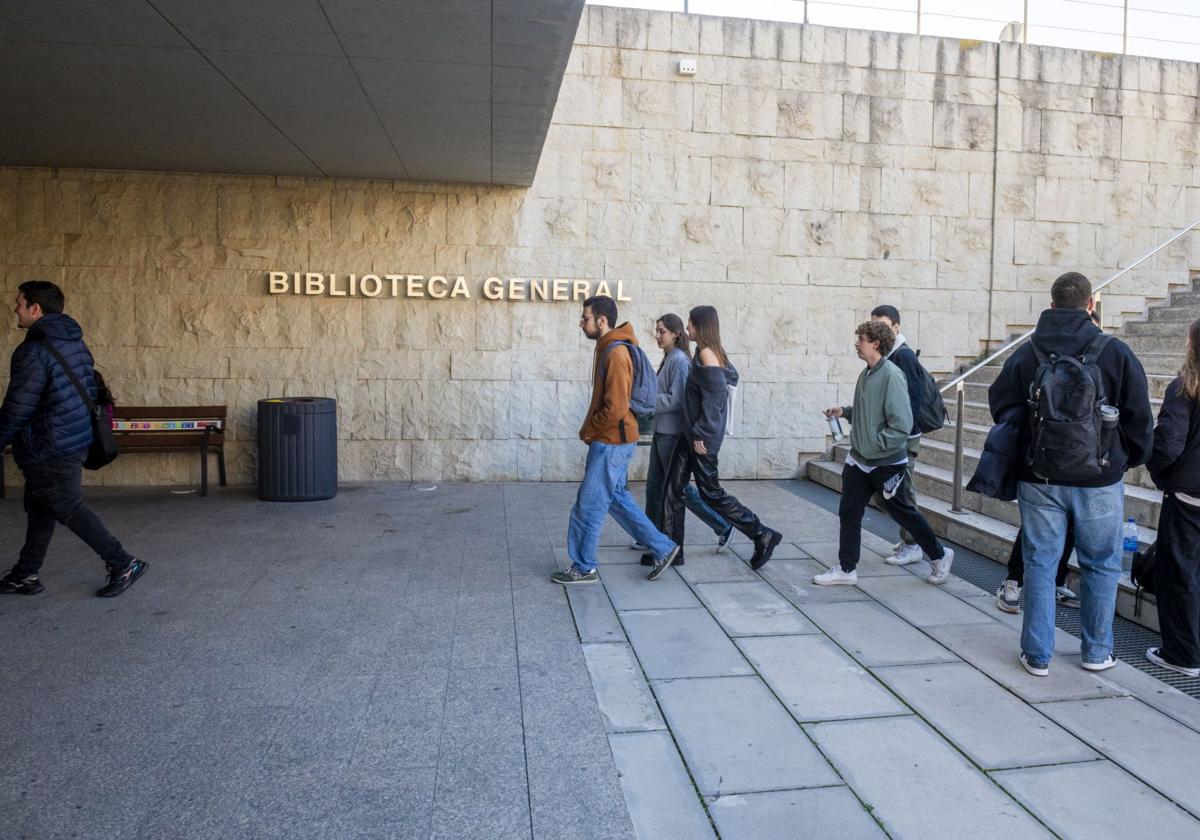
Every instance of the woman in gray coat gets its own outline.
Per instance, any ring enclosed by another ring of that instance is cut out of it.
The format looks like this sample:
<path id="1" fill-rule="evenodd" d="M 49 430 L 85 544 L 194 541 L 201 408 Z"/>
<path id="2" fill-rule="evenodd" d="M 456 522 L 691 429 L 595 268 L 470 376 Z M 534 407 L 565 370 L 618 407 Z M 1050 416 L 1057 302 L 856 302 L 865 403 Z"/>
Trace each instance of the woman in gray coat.
<path id="1" fill-rule="evenodd" d="M 655 341 L 664 354 L 657 373 L 658 392 L 653 421 L 653 440 L 647 478 L 645 514 L 661 532 L 663 520 L 663 496 L 667 466 L 683 429 L 682 415 L 685 386 L 692 362 L 688 335 L 681 318 L 672 312 L 660 317 L 655 324 Z M 714 531 L 718 539 L 718 551 L 726 545 L 733 533 L 733 527 L 702 500 L 696 488 L 690 483 L 683 488 L 684 505 Z M 641 560 L 642 565 L 653 566 L 655 561 L 652 554 L 646 553 Z M 680 565 L 684 560 L 682 553 L 674 565 Z"/>

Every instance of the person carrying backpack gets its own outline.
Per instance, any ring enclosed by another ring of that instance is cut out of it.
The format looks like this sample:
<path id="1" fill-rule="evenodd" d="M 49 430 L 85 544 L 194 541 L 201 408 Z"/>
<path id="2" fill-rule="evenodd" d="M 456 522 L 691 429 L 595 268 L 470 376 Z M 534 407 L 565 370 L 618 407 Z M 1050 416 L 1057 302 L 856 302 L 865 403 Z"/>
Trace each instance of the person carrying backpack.
<path id="1" fill-rule="evenodd" d="M 1076 554 L 1081 571 L 1080 610 L 1082 667 L 1096 672 L 1114 666 L 1112 626 L 1121 558 L 1123 510 L 1123 477 L 1126 470 L 1146 462 L 1151 450 L 1153 419 L 1143 366 L 1125 343 L 1101 331 L 1088 317 L 1094 303 L 1089 280 L 1078 272 L 1066 272 L 1053 283 L 1050 308 L 1041 313 L 1032 338 L 1010 356 L 989 390 L 990 411 L 995 422 L 1006 416 L 1019 417 L 1018 503 L 1021 519 L 1025 572 L 1023 625 L 1019 661 L 1031 675 L 1047 676 L 1054 645 L 1055 615 L 1055 575 L 1064 547 L 1068 520 L 1074 520 Z"/>
<path id="2" fill-rule="evenodd" d="M 639 434 L 635 410 L 645 415 L 653 411 L 657 387 L 654 369 L 638 345 L 629 322 L 613 327 L 618 317 L 617 303 L 609 296 L 594 296 L 584 300 L 580 326 L 586 337 L 596 342 L 591 400 L 579 436 L 588 447 L 585 470 L 569 520 L 568 553 L 573 565 L 550 576 L 552 581 L 565 585 L 598 583 L 596 553 L 605 516 L 610 513 L 628 534 L 648 548 L 658 562 L 670 565 L 680 554 L 681 546 L 656 529 L 627 489 L 627 469 L 635 451 Z"/>
<path id="3" fill-rule="evenodd" d="M 1155 430 L 1153 451 L 1147 466 L 1155 485 L 1163 491 L 1153 572 L 1153 588 L 1156 598 L 1162 644 L 1147 650 L 1146 658 L 1161 667 L 1192 677 L 1200 676 L 1200 320 L 1195 320 L 1189 328 L 1185 361 L 1176 379 L 1168 386 Z"/>

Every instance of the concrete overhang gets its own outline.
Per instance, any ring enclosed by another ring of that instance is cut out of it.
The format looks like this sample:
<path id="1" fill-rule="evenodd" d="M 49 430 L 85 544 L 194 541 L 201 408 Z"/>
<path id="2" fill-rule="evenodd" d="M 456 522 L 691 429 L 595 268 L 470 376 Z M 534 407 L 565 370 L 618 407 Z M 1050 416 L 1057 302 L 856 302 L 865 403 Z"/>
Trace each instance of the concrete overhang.
<path id="1" fill-rule="evenodd" d="M 585 0 L 5 0 L 0 6 L 0 110 L 7 118 L 0 136 L 0 164 L 9 165 L 394 179 L 524 185 L 532 183 Z"/>

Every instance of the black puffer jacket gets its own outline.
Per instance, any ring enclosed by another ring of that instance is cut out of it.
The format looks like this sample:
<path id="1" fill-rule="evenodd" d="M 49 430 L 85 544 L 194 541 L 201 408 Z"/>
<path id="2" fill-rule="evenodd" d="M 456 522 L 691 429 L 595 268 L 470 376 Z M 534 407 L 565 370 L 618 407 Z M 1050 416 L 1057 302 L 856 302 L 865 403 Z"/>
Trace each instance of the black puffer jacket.
<path id="1" fill-rule="evenodd" d="M 82 339 L 82 329 L 72 318 L 63 314 L 50 314 L 42 317 L 30 327 L 24 340 L 12 353 L 10 382 L 0 412 L 0 451 L 11 442 L 15 461 L 20 466 L 70 458 L 83 459 L 93 439 L 88 408 L 66 373 L 43 344 L 51 341 L 94 400 L 93 358 Z"/>
<path id="2" fill-rule="evenodd" d="M 1120 410 L 1119 432 L 1109 453 L 1111 464 L 1100 477 L 1089 481 L 1061 482 L 1063 486 L 1106 487 L 1121 481 L 1126 470 L 1145 463 L 1150 455 L 1153 437 L 1153 415 L 1149 400 L 1146 373 L 1133 351 L 1119 339 L 1112 339 L 1100 355 L 1097 365 L 1100 369 L 1108 402 Z M 1031 438 L 1027 401 L 1038 364 L 1033 348 L 1027 343 L 1014 352 L 1005 363 L 1000 374 L 989 388 L 989 402 L 993 420 L 998 423 L 1015 409 L 1019 411 L 1021 434 L 1019 445 L 1022 460 L 1019 477 L 1021 481 L 1040 482 L 1026 461 Z M 1051 309 L 1042 312 L 1032 339 L 1045 354 L 1079 356 L 1099 331 L 1084 309 Z"/>
<path id="3" fill-rule="evenodd" d="M 725 435 L 729 408 L 729 386 L 737 386 L 739 378 L 731 363 L 728 367 L 708 366 L 694 362 L 689 371 L 685 386 L 683 409 L 683 430 L 688 442 L 702 440 L 709 455 L 716 455 L 719 451 Z"/>
<path id="4" fill-rule="evenodd" d="M 1182 390 L 1182 380 L 1178 377 L 1168 386 L 1154 433 L 1154 449 L 1147 466 L 1155 485 L 1163 490 L 1184 492 L 1189 495 L 1200 495 L 1200 405 L 1186 396 Z"/>

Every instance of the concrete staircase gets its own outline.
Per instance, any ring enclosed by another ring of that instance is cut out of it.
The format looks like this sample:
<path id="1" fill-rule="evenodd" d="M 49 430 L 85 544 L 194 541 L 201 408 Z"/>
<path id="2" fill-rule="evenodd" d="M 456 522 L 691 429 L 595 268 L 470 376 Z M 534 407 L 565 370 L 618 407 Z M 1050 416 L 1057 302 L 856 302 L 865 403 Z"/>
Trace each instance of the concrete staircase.
<path id="1" fill-rule="evenodd" d="M 924 437 L 915 475 L 918 504 L 938 535 L 1002 563 L 1006 563 L 1020 520 L 1017 505 L 964 491 L 963 514 L 952 513 L 955 406 L 952 393 L 946 396 L 951 415 L 950 426 Z M 1143 320 L 1128 320 L 1116 333 L 1135 351 L 1145 368 L 1156 418 L 1166 388 L 1175 376 L 1183 357 L 1188 324 L 1200 316 L 1200 276 L 1194 275 L 1191 287 L 1171 294 L 1166 303 L 1150 307 Z M 991 423 L 986 391 L 1000 370 L 1000 362 L 981 369 L 966 382 L 964 417 L 964 484 L 973 475 Z M 1137 519 L 1142 544 L 1154 543 L 1162 493 L 1155 489 L 1143 467 L 1126 474 L 1125 499 L 1126 515 Z M 842 467 L 849 449 L 847 440 L 833 446 L 827 458 L 808 462 L 808 478 L 840 492 Z M 1144 593 L 1141 613 L 1135 616 L 1133 588 L 1123 579 L 1118 599 L 1118 613 L 1157 631 L 1157 612 Z"/>

